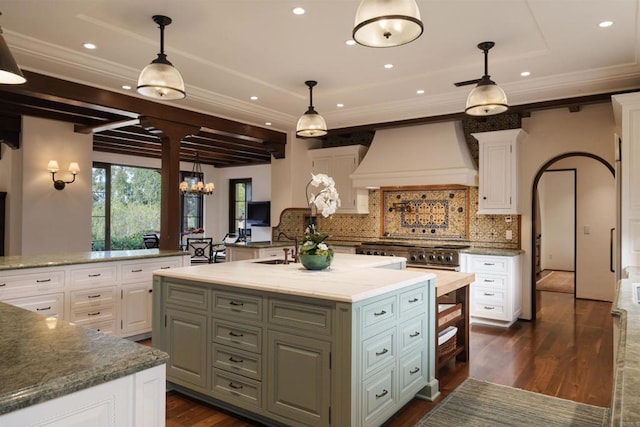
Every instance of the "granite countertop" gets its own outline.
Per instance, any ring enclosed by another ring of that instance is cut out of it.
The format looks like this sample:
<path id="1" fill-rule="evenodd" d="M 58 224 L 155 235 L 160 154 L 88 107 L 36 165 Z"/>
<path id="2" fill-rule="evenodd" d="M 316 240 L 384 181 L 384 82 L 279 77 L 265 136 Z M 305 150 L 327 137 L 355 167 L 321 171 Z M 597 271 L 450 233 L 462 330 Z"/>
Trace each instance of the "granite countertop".
<path id="1" fill-rule="evenodd" d="M 0 415 L 123 377 L 167 362 L 169 356 L 161 351 L 129 341 L 77 326 L 55 318 L 51 318 L 0 302 Z"/>
<path id="2" fill-rule="evenodd" d="M 521 249 L 511 249 L 495 248 L 473 247 L 462 249 L 461 248 L 460 253 L 466 253 L 476 255 L 482 255 L 505 256 L 516 256 L 525 252 Z"/>
<path id="3" fill-rule="evenodd" d="M 251 260 L 193 266 L 153 272 L 154 275 L 236 287 L 261 291 L 288 294 L 334 301 L 352 303 L 409 286 L 436 277 L 431 273 L 384 268 L 407 262 L 403 257 L 372 256 L 337 253 L 334 257 L 332 264 L 328 269 L 319 271 L 306 270 L 300 263 L 281 264 L 275 265 L 261 264 L 256 260 Z M 273 258 L 264 258 L 261 260 L 273 260 Z"/>
<path id="4" fill-rule="evenodd" d="M 293 241 L 280 240 L 282 241 L 268 241 L 248 242 L 227 243 L 226 246 L 233 247 L 238 247 L 243 248 L 241 247 L 252 248 L 260 248 L 283 247 L 292 246 L 296 243 Z"/>
<path id="5" fill-rule="evenodd" d="M 611 414 L 611 425 L 640 425 L 640 305 L 637 298 L 634 298 L 634 283 L 640 283 L 631 279 L 619 280 L 613 306 L 612 314 L 617 317 L 616 321 L 619 327 L 618 342 L 614 364 L 614 381 Z"/>
<path id="6" fill-rule="evenodd" d="M 119 261 L 121 260 L 188 255 L 188 253 L 177 250 L 142 249 L 140 250 L 104 251 L 52 254 L 48 254 L 28 256 L 10 256 L 0 257 L 0 271 L 17 269 L 41 267 L 50 267 L 97 262 Z"/>

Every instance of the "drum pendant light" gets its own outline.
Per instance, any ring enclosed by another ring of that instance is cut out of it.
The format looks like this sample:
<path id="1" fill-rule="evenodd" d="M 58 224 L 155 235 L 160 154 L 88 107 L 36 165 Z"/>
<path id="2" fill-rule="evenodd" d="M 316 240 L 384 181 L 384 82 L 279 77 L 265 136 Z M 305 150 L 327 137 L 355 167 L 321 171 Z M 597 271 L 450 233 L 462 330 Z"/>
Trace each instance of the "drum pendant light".
<path id="1" fill-rule="evenodd" d="M 355 24 L 352 35 L 353 39 L 359 44 L 370 47 L 393 47 L 406 44 L 418 38 L 423 32 L 423 26 L 418 7 L 415 0 L 362 0 L 356 13 Z"/>
<path id="2" fill-rule="evenodd" d="M 186 95 L 184 83 L 182 77 L 177 69 L 168 61 L 164 52 L 164 28 L 172 22 L 171 18 L 160 15 L 155 15 L 151 18 L 159 25 L 160 31 L 160 52 L 154 60 L 142 70 L 138 80 L 137 92 L 145 96 L 156 99 L 165 100 L 172 100 L 183 99 Z"/>
<path id="3" fill-rule="evenodd" d="M 313 102 L 312 93 L 313 87 L 317 85 L 317 82 L 309 80 L 304 82 L 309 88 L 309 92 L 310 104 L 308 110 L 300 118 L 297 123 L 296 130 L 296 135 L 299 137 L 320 137 L 327 134 L 327 128 L 326 123 L 322 116 L 317 113 L 313 106 Z"/>
<path id="4" fill-rule="evenodd" d="M 466 104 L 465 113 L 474 116 L 487 116 L 502 113 L 508 109 L 507 97 L 503 90 L 493 81 L 488 73 L 488 52 L 496 43 L 488 41 L 478 44 L 478 48 L 484 52 L 484 75 L 478 82 L 477 86 L 469 93 Z"/>
<path id="5" fill-rule="evenodd" d="M 0 27 L 0 84 L 22 84 L 26 82 L 26 80 L 20 69 L 11 53 L 7 44 L 2 34 L 2 30 Z"/>

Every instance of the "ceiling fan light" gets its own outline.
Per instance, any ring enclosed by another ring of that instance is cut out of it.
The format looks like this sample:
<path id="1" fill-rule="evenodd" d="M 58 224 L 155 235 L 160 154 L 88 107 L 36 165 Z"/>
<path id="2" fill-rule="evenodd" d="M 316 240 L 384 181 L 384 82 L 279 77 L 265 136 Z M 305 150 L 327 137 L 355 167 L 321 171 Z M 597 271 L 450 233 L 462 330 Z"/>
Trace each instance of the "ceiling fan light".
<path id="1" fill-rule="evenodd" d="M 393 47 L 406 44 L 418 38 L 423 32 L 423 26 L 418 7 L 415 0 L 362 0 L 356 13 L 355 22 L 352 37 L 359 44 L 370 47 Z"/>
<path id="2" fill-rule="evenodd" d="M 487 116 L 502 113 L 508 109 L 508 104 L 505 92 L 497 85 L 493 82 L 489 80 L 490 83 L 486 83 L 482 81 L 469 93 L 466 104 L 465 113 L 474 116 Z"/>
<path id="3" fill-rule="evenodd" d="M 8 46 L 2 34 L 2 31 L 0 27 L 0 84 L 22 84 L 26 82 L 26 80 L 10 51 Z"/>
<path id="4" fill-rule="evenodd" d="M 142 70 L 138 80 L 137 92 L 143 95 L 151 98 L 169 100 L 183 99 L 186 95 L 184 82 L 182 77 L 178 70 L 167 61 L 161 62 L 156 59 Z"/>
<path id="5" fill-rule="evenodd" d="M 306 113 L 299 118 L 296 128 L 296 135 L 300 137 L 321 137 L 327 134 L 327 126 L 324 118 L 313 109 L 309 109 Z"/>

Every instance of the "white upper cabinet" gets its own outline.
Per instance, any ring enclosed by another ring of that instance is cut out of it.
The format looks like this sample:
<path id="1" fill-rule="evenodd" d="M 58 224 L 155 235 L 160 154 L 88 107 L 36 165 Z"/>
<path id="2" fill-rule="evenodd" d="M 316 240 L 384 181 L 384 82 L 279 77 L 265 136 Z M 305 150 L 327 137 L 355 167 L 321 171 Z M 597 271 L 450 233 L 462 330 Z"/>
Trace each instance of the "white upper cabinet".
<path id="1" fill-rule="evenodd" d="M 310 150 L 309 154 L 311 161 L 311 170 L 313 174 L 324 173 L 332 177 L 336 184 L 336 189 L 340 196 L 341 206 L 336 213 L 349 213 L 368 214 L 368 190 L 361 188 L 354 188 L 350 176 L 358 166 L 366 153 L 368 147 L 360 145 L 351 145 L 349 146 L 333 147 L 329 148 Z"/>
<path id="2" fill-rule="evenodd" d="M 519 145 L 527 134 L 521 129 L 511 129 L 507 130 L 477 133 L 471 134 L 479 141 L 479 197 L 478 214 L 521 214 L 518 194 L 519 180 Z"/>

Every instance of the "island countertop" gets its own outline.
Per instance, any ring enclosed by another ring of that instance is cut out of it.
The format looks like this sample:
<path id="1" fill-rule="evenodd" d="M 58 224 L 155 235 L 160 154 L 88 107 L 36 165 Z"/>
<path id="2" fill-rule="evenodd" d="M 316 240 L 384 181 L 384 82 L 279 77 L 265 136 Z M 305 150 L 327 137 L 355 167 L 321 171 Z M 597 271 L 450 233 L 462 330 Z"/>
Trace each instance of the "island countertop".
<path id="1" fill-rule="evenodd" d="M 0 302 L 0 415 L 123 377 L 166 363 L 168 355 L 162 351 L 71 324 L 55 318 L 50 318 L 7 304 Z"/>
<path id="2" fill-rule="evenodd" d="M 404 265 L 406 259 L 399 257 L 357 255 L 339 253 L 334 256 L 332 264 L 328 269 L 319 271 L 306 270 L 300 263 L 281 264 L 275 265 L 261 264 L 260 261 L 271 260 L 272 258 L 193 266 L 160 271 L 156 271 L 154 275 L 243 288 L 295 295 L 351 303 L 379 295 L 434 278 L 434 274 L 430 273 L 383 268 Z"/>
<path id="3" fill-rule="evenodd" d="M 470 285 L 475 279 L 475 274 L 471 273 L 432 269 L 414 268 L 409 267 L 406 269 L 413 271 L 422 271 L 426 273 L 431 273 L 435 275 L 436 296 L 439 297 L 443 295 L 456 290 L 462 287 Z"/>
<path id="4" fill-rule="evenodd" d="M 68 265 L 98 262 L 104 262 L 125 260 L 130 259 L 155 258 L 185 255 L 189 253 L 177 250 L 143 249 L 138 250 L 100 251 L 68 253 L 36 255 L 28 256 L 8 256 L 0 257 L 0 271 L 6 270 L 30 268 L 63 266 Z"/>

